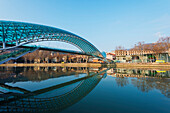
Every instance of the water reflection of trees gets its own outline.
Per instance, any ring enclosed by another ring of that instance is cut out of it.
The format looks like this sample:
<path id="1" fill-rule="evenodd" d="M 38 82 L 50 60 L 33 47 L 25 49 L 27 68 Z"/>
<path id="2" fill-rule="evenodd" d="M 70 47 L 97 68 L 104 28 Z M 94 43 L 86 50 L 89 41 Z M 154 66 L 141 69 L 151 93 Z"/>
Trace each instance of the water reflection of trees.
<path id="1" fill-rule="evenodd" d="M 131 79 L 131 83 L 141 91 L 144 92 L 148 92 L 154 89 L 155 89 L 159 90 L 162 94 L 169 98 L 170 98 L 170 93 L 169 95 L 170 91 L 170 80 L 165 78 L 158 78 L 154 77 L 150 78 L 150 77 L 148 78 L 141 78 Z"/>
<path id="2" fill-rule="evenodd" d="M 14 82 L 23 81 L 33 81 L 37 82 L 51 78 L 56 78 L 64 76 L 68 76 L 72 75 L 79 76 L 79 74 L 84 73 L 90 74 L 88 73 L 90 72 L 97 71 L 102 69 L 103 68 L 98 68 L 94 70 L 92 68 L 84 67 L 0 67 L 0 83 L 11 82 L 16 83 Z"/>
<path id="3" fill-rule="evenodd" d="M 129 82 L 128 78 L 122 77 L 118 77 L 114 80 L 116 80 L 117 85 L 123 87 L 129 84 Z"/>
<path id="4" fill-rule="evenodd" d="M 109 75 L 117 77 L 115 79 L 115 80 L 118 86 L 124 87 L 125 86 L 129 84 L 130 81 L 131 83 L 131 84 L 138 88 L 138 90 L 142 91 L 143 92 L 148 92 L 155 89 L 158 90 L 164 95 L 169 98 L 170 98 L 170 86 L 169 71 L 161 71 L 164 73 L 159 73 L 155 70 L 133 69 L 118 68 L 116 68 L 118 69 L 111 70 L 109 71 Z M 127 79 L 130 77 L 132 79 Z"/>
<path id="5" fill-rule="evenodd" d="M 145 78 L 140 78 L 138 79 L 131 79 L 131 83 L 136 87 L 143 92 L 147 92 L 153 88 L 152 84 L 150 87 L 149 87 L 147 83 L 144 79 Z"/>

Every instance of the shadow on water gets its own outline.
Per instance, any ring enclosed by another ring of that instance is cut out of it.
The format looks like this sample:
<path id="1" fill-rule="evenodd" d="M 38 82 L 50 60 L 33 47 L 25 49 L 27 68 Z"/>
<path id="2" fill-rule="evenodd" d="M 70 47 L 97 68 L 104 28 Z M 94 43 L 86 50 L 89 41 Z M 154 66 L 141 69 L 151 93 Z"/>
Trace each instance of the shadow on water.
<path id="1" fill-rule="evenodd" d="M 101 80 L 102 78 L 106 78 L 107 76 L 111 76 L 115 77 L 115 81 L 118 87 L 124 87 L 131 84 L 135 87 L 140 91 L 144 92 L 148 92 L 155 89 L 159 90 L 162 94 L 169 98 L 170 98 L 170 86 L 169 71 L 157 70 L 130 69 L 118 68 L 104 68 L 70 67 L 21 67 L 0 67 L 0 112 L 59 112 L 71 106 L 81 100 L 93 90 Z M 36 89 L 35 88 L 37 84 L 46 85 L 48 86 Z M 33 84 L 30 88 L 35 90 L 29 90 L 29 88 L 25 88 L 30 85 Z M 48 85 L 46 82 L 48 81 L 53 85 Z M 52 80 L 56 81 L 54 85 L 51 80 Z M 70 79 L 64 79 L 68 77 Z M 61 80 L 59 82 L 56 80 Z"/>

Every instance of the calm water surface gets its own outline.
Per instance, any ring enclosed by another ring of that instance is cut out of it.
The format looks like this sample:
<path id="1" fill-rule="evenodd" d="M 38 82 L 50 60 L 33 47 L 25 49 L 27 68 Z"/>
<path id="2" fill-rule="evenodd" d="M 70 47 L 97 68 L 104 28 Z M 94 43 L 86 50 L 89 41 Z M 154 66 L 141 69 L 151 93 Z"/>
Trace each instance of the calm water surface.
<path id="1" fill-rule="evenodd" d="M 113 68 L 97 68 L 63 67 L 27 67 L 23 68 L 19 67 L 0 67 L 0 112 L 39 112 L 54 113 L 58 112 L 65 113 L 127 113 L 170 113 L 170 71 L 166 70 L 135 69 Z"/>

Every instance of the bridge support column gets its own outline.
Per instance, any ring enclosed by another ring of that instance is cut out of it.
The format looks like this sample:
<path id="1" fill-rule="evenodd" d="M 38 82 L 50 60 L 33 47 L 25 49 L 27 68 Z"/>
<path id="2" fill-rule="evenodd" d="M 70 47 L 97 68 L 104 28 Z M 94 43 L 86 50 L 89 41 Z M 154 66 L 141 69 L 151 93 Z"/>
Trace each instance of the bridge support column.
<path id="1" fill-rule="evenodd" d="M 6 47 L 5 40 L 5 36 L 3 36 L 3 49 L 7 48 Z"/>
<path id="2" fill-rule="evenodd" d="M 16 46 L 18 46 L 18 40 L 16 40 Z"/>
<path id="3" fill-rule="evenodd" d="M 26 37 L 26 41 L 28 42 L 28 37 Z"/>
<path id="4" fill-rule="evenodd" d="M 5 41 L 3 41 L 3 49 L 7 48 L 6 47 Z"/>

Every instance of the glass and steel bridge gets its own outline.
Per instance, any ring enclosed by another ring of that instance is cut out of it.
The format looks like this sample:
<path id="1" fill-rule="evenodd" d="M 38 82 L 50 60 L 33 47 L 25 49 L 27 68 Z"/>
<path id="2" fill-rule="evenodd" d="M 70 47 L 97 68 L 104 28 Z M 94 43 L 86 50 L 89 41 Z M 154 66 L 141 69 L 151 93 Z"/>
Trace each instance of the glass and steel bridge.
<path id="1" fill-rule="evenodd" d="M 88 41 L 81 37 L 77 35 L 67 31 L 53 27 L 42 25 L 35 24 L 22 22 L 6 21 L 0 21 L 0 51 L 4 51 L 8 49 L 19 48 L 17 47 L 22 47 L 29 44 L 44 41 L 59 41 L 71 44 L 78 48 L 82 52 L 78 52 L 66 50 L 63 51 L 67 52 L 71 53 L 71 52 L 80 54 L 89 55 L 102 58 L 103 57 L 100 51 L 92 44 Z M 47 48 L 49 51 L 49 49 L 58 50 L 60 51 L 60 49 L 56 48 Z M 32 48 L 31 45 L 30 48 Z"/>

